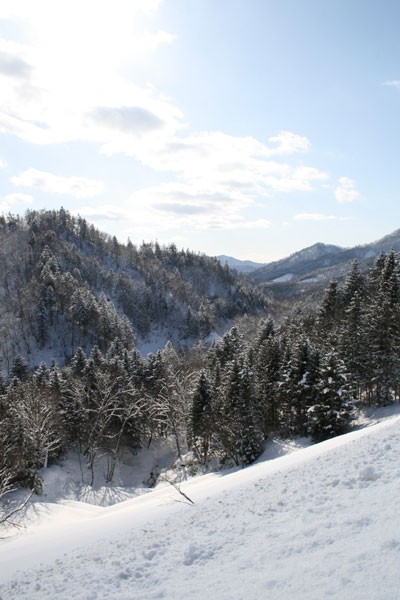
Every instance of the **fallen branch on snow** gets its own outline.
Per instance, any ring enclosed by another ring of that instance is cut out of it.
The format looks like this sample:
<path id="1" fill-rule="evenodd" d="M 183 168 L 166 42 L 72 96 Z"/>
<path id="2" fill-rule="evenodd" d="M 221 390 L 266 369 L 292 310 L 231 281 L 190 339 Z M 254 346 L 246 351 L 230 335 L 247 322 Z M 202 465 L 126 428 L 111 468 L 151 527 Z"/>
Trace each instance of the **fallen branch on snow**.
<path id="1" fill-rule="evenodd" d="M 160 479 L 167 482 L 168 483 L 191 504 L 194 505 L 195 503 L 190 497 L 181 490 L 180 485 L 170 480 L 164 476 L 163 475 Z"/>

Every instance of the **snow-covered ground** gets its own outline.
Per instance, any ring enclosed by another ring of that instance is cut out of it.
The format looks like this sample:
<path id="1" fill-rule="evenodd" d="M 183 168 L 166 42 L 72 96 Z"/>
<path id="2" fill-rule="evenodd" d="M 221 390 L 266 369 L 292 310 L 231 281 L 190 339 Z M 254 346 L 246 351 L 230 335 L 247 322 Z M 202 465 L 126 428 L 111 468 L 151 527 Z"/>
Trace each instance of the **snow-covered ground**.
<path id="1" fill-rule="evenodd" d="M 139 600 L 161 599 L 178 600 L 246 600 L 267 598 L 271 600 L 372 599 L 392 600 L 399 598 L 400 530 L 399 506 L 400 490 L 400 415 L 391 415 L 382 421 L 340 437 L 268 460 L 261 461 L 245 470 L 196 477 L 182 484 L 181 490 L 195 502 L 190 503 L 170 485 L 163 483 L 144 495 L 111 506 L 101 507 L 72 501 L 35 503 L 26 531 L 11 538 L 0 541 L 0 599 Z M 269 457 L 283 449 L 269 447 Z"/>
<path id="2" fill-rule="evenodd" d="M 293 279 L 294 275 L 293 273 L 288 273 L 286 274 L 285 274 L 272 280 L 273 283 L 289 282 L 290 281 Z"/>

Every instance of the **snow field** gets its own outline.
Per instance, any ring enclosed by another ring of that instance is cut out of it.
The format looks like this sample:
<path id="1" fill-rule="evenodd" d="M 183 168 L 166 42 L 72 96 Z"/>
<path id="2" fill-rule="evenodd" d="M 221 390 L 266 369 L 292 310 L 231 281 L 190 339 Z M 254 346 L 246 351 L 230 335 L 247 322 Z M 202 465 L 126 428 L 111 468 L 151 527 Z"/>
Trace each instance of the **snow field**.
<path id="1" fill-rule="evenodd" d="M 390 600 L 399 597 L 400 523 L 398 516 L 398 500 L 400 496 L 400 417 L 385 422 L 230 474 L 206 475 L 182 484 L 182 490 L 196 502 L 191 506 L 170 486 L 163 484 L 146 495 L 106 508 L 78 504 L 38 506 L 39 518 L 24 534 L 0 543 L 0 599 L 8 599 L 149 600 L 160 598 L 170 600 L 246 600 L 266 598 L 270 600 L 320 600 L 324 598 Z"/>

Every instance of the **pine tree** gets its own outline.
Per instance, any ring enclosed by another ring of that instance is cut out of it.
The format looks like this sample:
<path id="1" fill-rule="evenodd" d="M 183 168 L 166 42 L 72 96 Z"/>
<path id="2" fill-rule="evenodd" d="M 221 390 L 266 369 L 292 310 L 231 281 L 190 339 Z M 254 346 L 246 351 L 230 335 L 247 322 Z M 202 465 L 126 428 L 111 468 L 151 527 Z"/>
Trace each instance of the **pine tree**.
<path id="1" fill-rule="evenodd" d="M 327 349 L 337 348 L 337 324 L 339 323 L 342 316 L 343 308 L 343 302 L 342 295 L 338 288 L 337 280 L 332 280 L 327 288 L 320 308 L 317 317 L 317 333 L 322 344 Z"/>
<path id="2" fill-rule="evenodd" d="M 73 375 L 80 376 L 84 376 L 87 366 L 87 358 L 85 352 L 80 346 L 71 360 L 70 367 Z"/>
<path id="3" fill-rule="evenodd" d="M 37 335 L 39 344 L 39 348 L 42 349 L 47 341 L 48 319 L 48 313 L 44 302 L 40 301 L 37 308 L 36 322 L 37 324 Z"/>
<path id="4" fill-rule="evenodd" d="M 38 369 L 36 370 L 34 374 L 34 378 L 35 382 L 38 387 L 45 388 L 49 383 L 50 372 L 46 364 L 42 361 L 39 365 Z"/>
<path id="5" fill-rule="evenodd" d="M 334 352 L 330 352 L 321 359 L 320 376 L 319 381 L 317 402 L 308 410 L 309 418 L 309 429 L 313 442 L 319 442 L 344 433 L 348 431 L 351 422 L 352 414 L 352 407 L 347 387 L 344 365 Z"/>
<path id="6" fill-rule="evenodd" d="M 27 363 L 24 357 L 18 354 L 15 358 L 12 368 L 10 372 L 10 377 L 18 379 L 20 381 L 26 381 L 29 375 L 29 371 Z"/>
<path id="7" fill-rule="evenodd" d="M 282 355 L 282 349 L 278 338 L 268 324 L 262 332 L 257 338 L 254 350 L 254 377 L 259 405 L 262 431 L 265 438 L 272 432 L 277 431 L 279 424 L 279 384 L 281 377 Z"/>
<path id="8" fill-rule="evenodd" d="M 294 347 L 288 356 L 288 359 L 282 370 L 283 375 L 280 387 L 281 409 L 280 419 L 282 431 L 292 436 L 298 435 L 305 436 L 308 430 L 308 409 L 314 404 L 317 391 L 317 382 L 319 374 L 319 357 L 317 352 L 312 348 L 308 339 L 304 335 L 295 343 Z"/>
<path id="9" fill-rule="evenodd" d="M 352 263 L 351 271 L 346 278 L 342 294 L 343 302 L 345 307 L 348 307 L 356 293 L 360 299 L 363 299 L 366 293 L 366 284 L 364 275 L 361 272 L 359 263 L 356 258 Z"/>
<path id="10" fill-rule="evenodd" d="M 247 366 L 234 360 L 225 371 L 223 386 L 223 401 L 222 408 L 217 425 L 217 433 L 227 454 L 239 465 L 243 466 L 252 462 L 257 458 L 261 451 L 262 438 L 259 425 L 259 417 L 257 409 L 257 401 L 250 371 Z"/>
<path id="11" fill-rule="evenodd" d="M 240 354 L 243 351 L 244 345 L 243 339 L 235 325 L 228 332 L 224 334 L 223 338 L 214 347 L 216 357 L 219 363 L 222 368 L 229 363 L 235 360 Z"/>
<path id="12" fill-rule="evenodd" d="M 348 303 L 340 329 L 340 337 L 339 344 L 340 354 L 347 366 L 351 385 L 351 392 L 354 399 L 360 402 L 367 391 L 367 384 L 368 374 L 372 368 L 366 323 L 367 320 L 365 294 L 364 295 L 364 300 L 357 289 Z"/>
<path id="13" fill-rule="evenodd" d="M 213 401 L 211 385 L 206 374 L 203 370 L 200 374 L 196 387 L 193 394 L 191 414 L 191 427 L 193 439 L 193 443 L 195 448 L 199 447 L 199 453 L 203 464 L 207 464 L 207 460 L 214 428 L 213 407 Z"/>
<path id="14" fill-rule="evenodd" d="M 374 403 L 382 405 L 390 403 L 398 397 L 398 383 L 400 376 L 400 305 L 399 301 L 400 291 L 398 258 L 392 251 L 388 256 L 381 255 L 375 265 L 370 277 L 371 298 L 366 316 L 367 326 L 367 341 L 370 355 L 369 366 L 369 386 Z"/>
<path id="15" fill-rule="evenodd" d="M 265 319 L 262 319 L 259 324 L 257 328 L 256 336 L 255 345 L 254 344 L 256 350 L 267 340 L 275 336 L 275 327 L 274 322 L 271 316 L 269 316 Z"/>

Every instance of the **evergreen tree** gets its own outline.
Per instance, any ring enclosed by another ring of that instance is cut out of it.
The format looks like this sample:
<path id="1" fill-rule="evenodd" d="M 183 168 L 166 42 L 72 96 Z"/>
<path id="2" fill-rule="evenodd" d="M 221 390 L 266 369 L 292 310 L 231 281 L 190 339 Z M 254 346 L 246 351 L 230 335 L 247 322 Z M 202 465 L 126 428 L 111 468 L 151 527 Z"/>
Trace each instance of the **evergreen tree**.
<path id="1" fill-rule="evenodd" d="M 365 278 L 361 272 L 359 263 L 357 259 L 355 259 L 352 264 L 351 270 L 346 278 L 342 294 L 343 301 L 345 308 L 350 304 L 356 293 L 360 299 L 363 299 L 366 293 L 366 285 Z"/>
<path id="2" fill-rule="evenodd" d="M 217 426 L 217 433 L 227 454 L 239 465 L 243 466 L 252 462 L 258 457 L 261 451 L 261 445 L 262 439 L 257 411 L 257 401 L 250 371 L 244 364 L 240 364 L 238 360 L 234 360 L 226 371 L 223 384 L 223 400 L 222 409 Z"/>
<path id="3" fill-rule="evenodd" d="M 100 367 L 103 361 L 103 356 L 98 346 L 94 345 L 92 348 L 91 352 L 90 357 L 93 361 L 96 367 Z"/>
<path id="4" fill-rule="evenodd" d="M 317 400 L 315 404 L 309 408 L 309 430 L 313 441 L 318 442 L 344 433 L 348 431 L 351 422 L 352 414 L 352 407 L 347 387 L 344 365 L 334 352 L 331 352 L 321 359 L 320 375 Z"/>
<path id="5" fill-rule="evenodd" d="M 367 385 L 368 375 L 373 367 L 371 363 L 371 355 L 369 347 L 368 334 L 366 326 L 367 317 L 365 312 L 366 308 L 365 300 L 360 294 L 358 290 L 356 290 L 349 302 L 348 306 L 345 311 L 344 318 L 340 330 L 340 339 L 339 344 L 340 354 L 347 366 L 351 385 L 349 390 L 355 400 L 361 401 L 367 392 Z"/>
<path id="6" fill-rule="evenodd" d="M 50 372 L 46 364 L 42 361 L 39 365 L 38 369 L 35 371 L 34 375 L 34 379 L 37 386 L 43 388 L 50 384 L 49 383 Z"/>
<path id="7" fill-rule="evenodd" d="M 254 378 L 259 405 L 261 423 L 264 439 L 271 433 L 278 430 L 279 424 L 279 396 L 281 375 L 282 357 L 282 349 L 278 338 L 270 326 L 271 320 L 257 337 L 254 352 L 253 365 L 254 363 Z"/>
<path id="8" fill-rule="evenodd" d="M 79 347 L 76 352 L 72 359 L 70 364 L 73 375 L 78 376 L 82 376 L 85 374 L 87 366 L 87 358 L 85 353 L 83 349 Z"/>
<path id="9" fill-rule="evenodd" d="M 207 460 L 214 428 L 213 409 L 213 401 L 211 385 L 204 370 L 200 374 L 193 396 L 191 414 L 191 427 L 194 447 L 199 449 L 201 460 L 203 464 L 207 464 Z"/>
<path id="10" fill-rule="evenodd" d="M 26 381 L 29 375 L 29 371 L 27 363 L 24 357 L 18 354 L 15 358 L 12 368 L 10 372 L 10 377 L 18 379 L 20 381 Z"/>
<path id="11" fill-rule="evenodd" d="M 320 342 L 327 349 L 337 348 L 337 325 L 342 317 L 343 305 L 342 295 L 338 288 L 337 280 L 332 280 L 327 288 L 320 308 L 317 317 L 317 331 Z"/>
<path id="12" fill-rule="evenodd" d="M 235 326 L 225 333 L 221 340 L 216 343 L 213 348 L 214 352 L 215 361 L 217 361 L 220 367 L 223 368 L 229 363 L 235 360 L 240 355 L 244 348 L 243 338 L 240 334 L 236 326 Z"/>
<path id="13" fill-rule="evenodd" d="M 48 320 L 48 313 L 44 302 L 40 301 L 38 305 L 37 312 L 36 323 L 37 321 L 37 333 L 40 350 L 43 348 L 47 340 Z"/>
<path id="14" fill-rule="evenodd" d="M 367 326 L 367 339 L 370 357 L 368 374 L 369 378 L 368 386 L 371 391 L 372 400 L 379 405 L 390 403 L 398 397 L 398 383 L 400 376 L 400 318 L 398 261 L 396 256 L 392 251 L 388 256 L 381 255 L 377 261 L 371 274 L 371 298 L 366 316 Z"/>
<path id="15" fill-rule="evenodd" d="M 286 365 L 285 374 L 286 376 L 281 387 L 282 409 L 281 419 L 284 424 L 283 429 L 291 435 L 299 435 L 303 436 L 307 434 L 308 426 L 308 410 L 314 403 L 317 390 L 318 368 L 318 357 L 311 348 L 309 340 L 305 337 L 301 337 L 294 347 L 289 363 Z"/>

